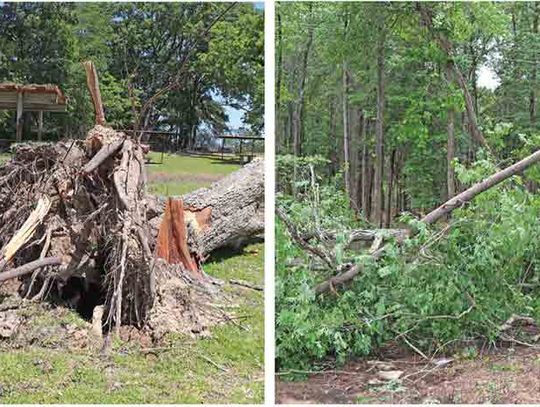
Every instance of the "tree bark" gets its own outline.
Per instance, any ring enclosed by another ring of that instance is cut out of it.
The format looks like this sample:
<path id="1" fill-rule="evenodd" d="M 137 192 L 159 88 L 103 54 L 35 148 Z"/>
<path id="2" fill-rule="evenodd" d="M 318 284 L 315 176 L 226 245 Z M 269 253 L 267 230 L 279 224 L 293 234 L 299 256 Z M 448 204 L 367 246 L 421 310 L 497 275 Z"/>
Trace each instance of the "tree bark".
<path id="1" fill-rule="evenodd" d="M 384 109 L 385 99 L 384 81 L 385 35 L 382 27 L 379 37 L 377 51 L 377 112 L 375 138 L 375 160 L 374 183 L 372 200 L 371 217 L 372 223 L 378 227 L 382 227 L 383 202 L 382 189 L 384 158 Z"/>
<path id="2" fill-rule="evenodd" d="M 282 28 L 281 15 L 278 8 L 276 11 L 277 47 L 277 56 L 276 67 L 277 71 L 276 86 L 276 103 L 275 107 L 276 121 L 279 125 L 281 114 L 280 115 L 281 100 L 281 92 L 283 68 L 283 52 L 282 47 L 283 43 L 282 38 Z M 277 138 L 278 145 L 278 149 L 285 147 L 285 134 L 278 135 Z M 279 126 L 277 127 L 279 130 Z"/>
<path id="3" fill-rule="evenodd" d="M 364 135 L 363 139 L 362 156 L 362 207 L 363 215 L 366 220 L 370 218 L 370 194 L 371 176 L 369 155 L 368 148 L 368 142 L 367 138 L 369 134 L 369 124 L 370 122 L 368 118 L 365 118 L 363 131 Z"/>
<path id="4" fill-rule="evenodd" d="M 531 82 L 530 99 L 530 121 L 532 126 L 535 126 L 536 122 L 537 107 L 536 106 L 536 91 L 537 67 L 536 62 L 532 64 Z M 539 29 L 539 3 L 534 2 L 532 7 L 534 8 L 533 15 L 532 32 L 535 39 L 537 40 Z M 533 60 L 536 61 L 536 51 L 533 56 Z"/>
<path id="5" fill-rule="evenodd" d="M 455 156 L 455 109 L 452 107 L 448 107 L 447 112 L 447 198 L 450 199 L 455 195 L 455 180 L 454 171 L 452 166 L 452 162 Z M 449 82 L 451 81 L 452 69 L 448 64 L 447 66 L 447 74 Z"/>
<path id="6" fill-rule="evenodd" d="M 392 194 L 394 186 L 394 174 L 395 160 L 396 150 L 392 150 L 390 157 L 389 167 L 388 180 L 388 184 L 387 182 L 388 187 L 386 205 L 386 227 L 389 228 L 391 223 L 392 215 Z"/>
<path id="7" fill-rule="evenodd" d="M 364 203 L 363 202 L 363 183 L 364 165 L 363 156 L 364 152 L 363 149 L 365 142 L 365 117 L 363 109 L 360 109 L 358 118 L 359 122 L 359 134 L 358 147 L 356 152 L 357 156 L 356 175 L 356 205 L 359 210 L 363 212 Z"/>
<path id="8" fill-rule="evenodd" d="M 343 131 L 343 148 L 344 170 L 344 176 L 345 190 L 348 197 L 351 198 L 350 172 L 349 139 L 349 120 L 348 116 L 349 114 L 347 97 L 348 99 L 348 89 L 347 68 L 347 64 L 345 60 L 343 61 L 342 78 L 342 97 Z"/>
<path id="9" fill-rule="evenodd" d="M 183 203 L 185 222 L 188 229 L 190 248 L 202 260 L 216 249 L 227 246 L 237 247 L 241 246 L 250 239 L 264 233 L 264 161 L 256 159 L 241 169 L 218 181 L 208 188 L 202 188 L 175 199 L 181 199 Z M 164 218 L 163 210 L 166 202 L 161 198 L 156 198 L 156 202 L 151 205 L 160 215 L 150 221 L 155 237 Z"/>
<path id="10" fill-rule="evenodd" d="M 302 63 L 300 73 L 299 87 L 298 91 L 297 100 L 293 108 L 292 124 L 293 150 L 293 154 L 298 158 L 301 154 L 302 133 L 303 125 L 304 103 L 304 95 L 309 55 L 313 40 L 313 34 L 314 28 L 312 24 L 308 31 L 308 37 L 302 58 Z M 297 167 L 295 163 L 293 170 L 293 195 L 296 196 L 296 189 L 295 185 L 297 178 Z M 309 2 L 309 10 L 311 14 L 312 4 Z"/>

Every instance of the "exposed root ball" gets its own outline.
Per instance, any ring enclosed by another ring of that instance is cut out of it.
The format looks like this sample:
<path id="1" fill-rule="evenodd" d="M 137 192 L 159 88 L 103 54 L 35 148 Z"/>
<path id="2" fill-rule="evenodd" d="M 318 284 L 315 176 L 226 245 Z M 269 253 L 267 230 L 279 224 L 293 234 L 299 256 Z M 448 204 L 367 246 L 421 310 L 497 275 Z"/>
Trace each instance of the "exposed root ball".
<path id="1" fill-rule="evenodd" d="M 212 250 L 263 232 L 264 182 L 262 161 L 257 161 L 208 188 L 196 191 L 170 207 L 183 212 L 163 217 L 163 204 L 146 193 L 146 177 L 143 147 L 137 141 L 109 128 L 97 125 L 89 132 L 86 139 L 53 144 L 19 145 L 12 159 L 0 168 L 0 272 L 41 259 L 56 258 L 62 263 L 38 268 L 25 276 L 20 292 L 27 298 L 60 302 L 80 309 L 80 313 L 90 318 L 95 305 L 104 304 L 103 323 L 108 330 L 126 324 L 149 328 L 157 338 L 168 332 L 200 332 L 223 318 L 222 312 L 212 305 L 215 299 L 212 287 L 201 268 L 202 264 Z M 169 265 L 155 254 L 182 251 L 182 257 Z M 157 246 L 158 230 L 170 232 L 160 242 L 160 251 Z"/>

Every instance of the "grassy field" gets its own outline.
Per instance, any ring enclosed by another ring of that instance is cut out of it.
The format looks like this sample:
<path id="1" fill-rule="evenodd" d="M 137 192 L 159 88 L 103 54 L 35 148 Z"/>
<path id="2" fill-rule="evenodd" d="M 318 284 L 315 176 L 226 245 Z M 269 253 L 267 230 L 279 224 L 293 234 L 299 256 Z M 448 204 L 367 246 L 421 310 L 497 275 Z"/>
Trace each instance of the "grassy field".
<path id="1" fill-rule="evenodd" d="M 150 192 L 161 195 L 181 195 L 201 187 L 207 187 L 213 182 L 234 171 L 241 167 L 236 164 L 214 158 L 165 154 L 163 164 L 150 164 L 147 166 L 149 175 L 150 185 Z M 159 162 L 161 157 L 159 153 L 150 153 L 151 162 Z"/>
<path id="2" fill-rule="evenodd" d="M 151 193 L 159 195 L 181 195 L 196 189 L 203 187 L 208 187 L 211 183 L 240 168 L 238 164 L 220 160 L 215 158 L 177 155 L 173 154 L 164 154 L 163 164 L 159 164 L 161 157 L 161 153 L 151 152 L 150 155 L 151 163 L 147 165 L 150 183 L 149 188 Z M 11 155 L 4 153 L 0 153 L 0 164 L 8 160 Z"/>
<path id="3" fill-rule="evenodd" d="M 150 351 L 138 342 L 116 342 L 111 353 L 105 357 L 95 349 L 66 346 L 62 337 L 55 339 L 55 327 L 84 324 L 74 312 L 65 310 L 65 316 L 61 318 L 46 314 L 32 318 L 32 323 L 40 327 L 39 338 L 32 346 L 19 347 L 6 341 L 0 342 L 0 403 L 101 403 L 246 403 L 255 404 L 263 402 L 264 384 L 264 317 L 263 296 L 261 292 L 236 286 L 225 285 L 224 289 L 233 297 L 238 307 L 233 309 L 237 323 L 228 323 L 212 328 L 210 338 L 194 338 L 186 336 L 169 337 L 165 343 Z M 151 188 L 158 192 L 162 187 L 171 194 L 180 194 L 209 184 L 208 178 L 200 177 L 190 184 L 182 181 L 182 177 L 210 174 L 216 179 L 235 170 L 238 166 L 216 162 L 212 159 L 175 156 L 166 156 L 165 164 L 161 165 L 150 164 L 150 173 L 160 172 L 171 176 L 161 185 L 151 180 Z M 226 281 L 232 278 L 263 285 L 264 244 L 252 244 L 239 253 L 217 252 L 203 267 L 208 274 Z"/>

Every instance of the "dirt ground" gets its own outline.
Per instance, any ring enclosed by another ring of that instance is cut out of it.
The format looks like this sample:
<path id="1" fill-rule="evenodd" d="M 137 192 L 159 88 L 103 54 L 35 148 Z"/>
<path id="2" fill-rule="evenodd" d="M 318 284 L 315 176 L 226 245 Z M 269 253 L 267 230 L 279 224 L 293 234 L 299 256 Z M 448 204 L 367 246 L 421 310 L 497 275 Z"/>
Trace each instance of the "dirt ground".
<path id="1" fill-rule="evenodd" d="M 540 403 L 540 350 L 524 347 L 511 347 L 494 350 L 478 355 L 459 354 L 449 357 L 436 359 L 429 363 L 415 355 L 400 356 L 387 359 L 369 359 L 351 362 L 339 370 L 333 370 L 310 375 L 306 381 L 287 381 L 288 375 L 278 375 L 276 382 L 276 402 L 280 404 L 402 404 L 478 404 L 482 403 L 521 404 Z M 384 371 L 401 374 L 399 379 L 383 379 Z"/>

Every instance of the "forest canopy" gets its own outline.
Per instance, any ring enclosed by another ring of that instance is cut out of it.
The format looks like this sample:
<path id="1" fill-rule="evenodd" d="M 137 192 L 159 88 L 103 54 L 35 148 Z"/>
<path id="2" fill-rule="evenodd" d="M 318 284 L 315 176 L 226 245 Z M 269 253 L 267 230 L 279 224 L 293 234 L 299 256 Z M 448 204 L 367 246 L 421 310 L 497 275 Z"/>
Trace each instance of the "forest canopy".
<path id="1" fill-rule="evenodd" d="M 82 61 L 93 60 L 100 75 L 100 85 L 108 123 L 115 128 L 177 130 L 186 137 L 192 137 L 196 129 L 202 128 L 221 133 L 228 128 L 227 105 L 243 112 L 243 125 L 256 135 L 263 131 L 263 12 L 248 3 L 8 3 L 0 4 L 0 82 L 57 84 L 69 98 L 67 114 L 46 114 L 45 128 L 55 140 L 59 135 L 84 136 L 93 123 L 92 107 L 87 89 Z M 0 131 L 6 138 L 14 134 L 14 112 L 0 112 Z M 37 119 L 29 112 L 24 119 L 27 130 Z"/>

